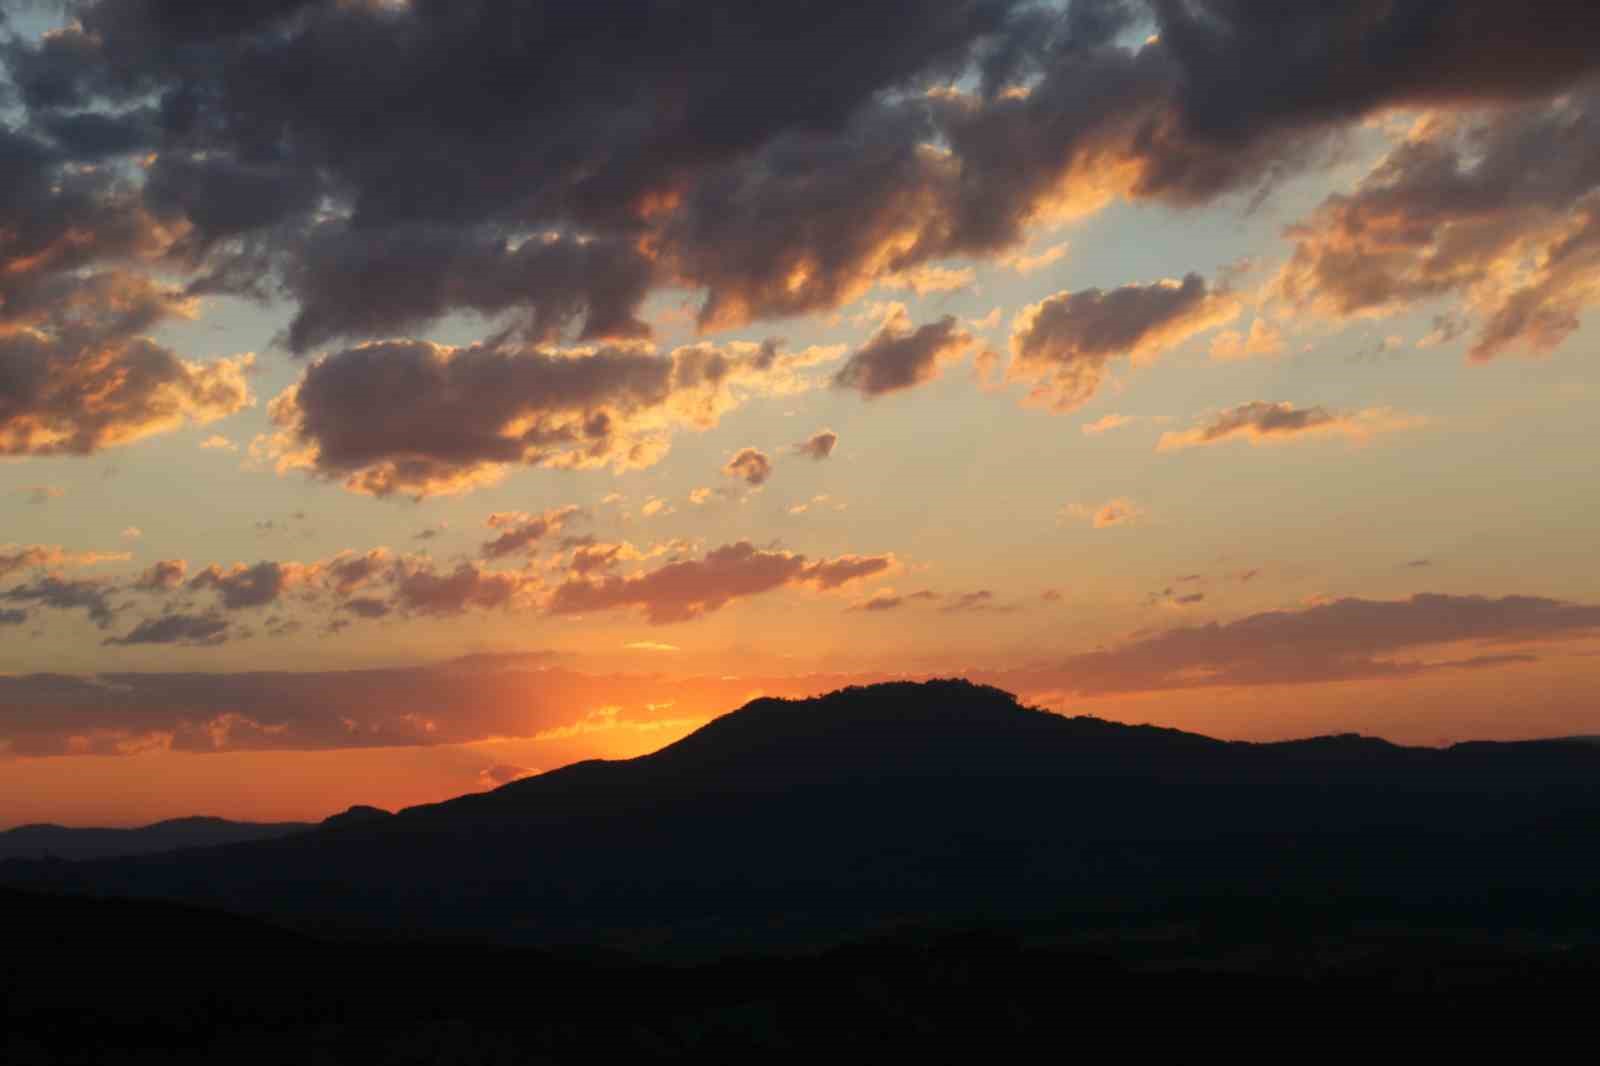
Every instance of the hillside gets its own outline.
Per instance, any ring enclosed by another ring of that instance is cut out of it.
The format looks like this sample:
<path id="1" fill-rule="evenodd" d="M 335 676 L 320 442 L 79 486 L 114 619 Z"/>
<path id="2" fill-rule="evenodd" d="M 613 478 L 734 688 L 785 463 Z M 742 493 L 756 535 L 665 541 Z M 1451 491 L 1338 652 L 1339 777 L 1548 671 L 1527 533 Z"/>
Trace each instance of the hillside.
<path id="1" fill-rule="evenodd" d="M 959 681 L 854 688 L 809 701 L 758 700 L 656 753 L 628 761 L 581 763 L 484 793 L 268 841 L 80 864 L 12 863 L 0 866 L 0 880 L 70 892 L 183 900 L 323 931 L 420 931 L 526 944 L 597 944 L 695 954 L 764 946 L 824 944 L 901 924 L 973 920 L 1092 922 L 1204 916 L 1266 906 L 1315 904 L 1352 919 L 1424 921 L 1438 927 L 1529 928 L 1569 937 L 1593 926 L 1586 888 L 1600 872 L 1600 749 L 1581 743 L 1470 744 L 1444 750 L 1403 748 L 1364 738 L 1329 737 L 1276 745 L 1223 742 L 1177 731 L 1063 717 L 1021 707 L 1008 694 Z"/>

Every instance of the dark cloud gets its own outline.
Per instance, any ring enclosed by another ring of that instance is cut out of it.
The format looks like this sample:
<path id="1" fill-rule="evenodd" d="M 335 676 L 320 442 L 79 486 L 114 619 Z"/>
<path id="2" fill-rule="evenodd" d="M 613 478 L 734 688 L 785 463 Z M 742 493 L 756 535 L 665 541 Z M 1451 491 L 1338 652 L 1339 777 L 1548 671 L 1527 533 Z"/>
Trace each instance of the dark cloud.
<path id="1" fill-rule="evenodd" d="M 793 449 L 796 454 L 815 460 L 822 460 L 830 457 L 838 442 L 838 434 L 830 429 L 822 429 L 815 433 L 806 440 L 795 444 Z"/>
<path id="2" fill-rule="evenodd" d="M 113 586 L 101 581 L 64 579 L 51 574 L 39 578 L 31 583 L 14 587 L 0 595 L 0 599 L 16 603 L 32 603 L 48 608 L 60 610 L 84 609 L 95 625 L 103 629 L 111 625 L 115 612 L 110 602 Z"/>
<path id="3" fill-rule="evenodd" d="M 1338 434 L 1359 439 L 1377 432 L 1409 427 L 1419 422 L 1382 409 L 1353 412 L 1331 412 L 1322 407 L 1298 408 L 1287 402 L 1275 403 L 1253 401 L 1220 412 L 1206 422 L 1190 430 L 1164 433 L 1158 441 L 1158 450 L 1166 451 L 1211 445 L 1242 438 L 1253 444 L 1294 439 L 1310 435 Z"/>
<path id="4" fill-rule="evenodd" d="M 250 364 L 248 355 L 204 364 L 188 361 L 144 335 L 165 319 L 194 313 L 191 303 L 179 290 L 140 271 L 138 264 L 154 264 L 171 248 L 172 231 L 143 205 L 138 187 L 118 177 L 114 168 L 85 165 L 35 134 L 8 127 L 0 133 L 0 397 L 0 456 L 86 455 L 193 422 L 206 423 L 233 413 L 251 403 L 244 375 Z M 7 47 L 9 67 L 20 46 Z"/>
<path id="5" fill-rule="evenodd" d="M 144 571 L 134 584 L 135 589 L 150 591 L 169 591 L 177 588 L 183 584 L 187 571 L 187 563 L 184 559 L 160 560 Z"/>
<path id="6" fill-rule="evenodd" d="M 869 398 L 914 387 L 937 378 L 942 365 L 963 357 L 974 343 L 974 337 L 960 328 L 956 316 L 947 315 L 935 322 L 914 329 L 903 308 L 898 308 L 878 331 L 833 377 L 835 387 L 855 389 Z"/>
<path id="7" fill-rule="evenodd" d="M 353 348 L 318 360 L 270 406 L 278 432 L 270 448 L 278 457 L 280 470 L 302 468 L 322 477 L 341 477 L 350 490 L 382 496 L 400 492 L 418 497 L 463 491 L 496 479 L 509 463 L 577 469 L 608 465 L 620 470 L 651 465 L 666 453 L 673 426 L 709 427 L 751 391 L 800 389 L 797 371 L 831 356 L 827 349 L 784 354 L 776 343 L 684 347 L 664 357 L 635 347 L 567 351 L 491 344 L 452 349 L 419 341 L 396 341 Z"/>
<path id="8" fill-rule="evenodd" d="M 1126 199 L 1186 207 L 1261 192 L 1286 175 L 1327 158 L 1353 123 L 1403 108 L 1435 111 L 1352 195 L 1332 198 L 1293 233 L 1296 254 L 1274 290 L 1291 304 L 1339 317 L 1385 313 L 1447 295 L 1463 303 L 1434 334 L 1443 343 L 1471 317 L 1474 359 L 1552 350 L 1572 334 L 1600 278 L 1600 209 L 1592 76 L 1600 65 L 1600 17 L 1568 4 L 1383 0 L 1293 5 L 1254 0 L 872 2 L 763 4 L 738 17 L 674 0 L 606 0 L 590 4 L 261 0 L 228 5 L 85 0 L 57 32 L 0 46 L 15 110 L 0 151 L 0 455 L 84 455 L 248 406 L 247 357 L 196 363 L 148 337 L 164 321 L 195 313 L 197 297 L 226 292 L 285 304 L 292 318 L 282 343 L 296 351 L 423 330 L 464 311 L 481 319 L 492 343 L 454 351 L 399 340 L 334 353 L 275 405 L 274 458 L 368 493 L 423 496 L 481 485 L 509 465 L 639 467 L 660 459 L 673 425 L 707 425 L 737 399 L 732 381 L 788 387 L 747 359 L 740 369 L 638 350 L 648 298 L 664 290 L 700 294 L 699 325 L 708 330 L 839 307 L 877 285 L 961 274 L 950 263 L 1013 253 L 1033 230 Z M 1115 357 L 1145 358 L 1231 316 L 1232 299 L 1191 275 L 1180 284 L 1057 294 L 1018 325 L 1009 375 L 1050 408 L 1069 411 L 1094 394 Z M 955 349 L 956 328 L 943 321 L 874 337 L 838 377 L 874 396 L 927 380 Z M 614 342 L 586 355 L 531 347 L 561 338 Z"/>
<path id="9" fill-rule="evenodd" d="M 1163 46 L 1184 70 L 1183 117 L 1197 134 L 1237 143 L 1272 135 L 1277 130 L 1352 120 L 1385 108 L 1484 104 L 1546 96 L 1559 92 L 1599 68 L 1600 16 L 1590 9 L 1558 16 L 1563 9 L 1551 0 L 1509 6 L 1494 0 L 1460 0 L 1445 5 L 1425 0 L 1355 0 L 1351 3 L 1288 5 L 1259 0 L 1154 0 Z"/>
<path id="10" fill-rule="evenodd" d="M 884 588 L 876 591 L 865 600 L 846 609 L 850 611 L 879 612 L 895 610 L 916 602 L 937 600 L 941 598 L 939 593 L 931 590 L 923 590 L 913 593 L 901 595 L 892 589 Z"/>
<path id="11" fill-rule="evenodd" d="M 1424 558 L 1409 561 L 1404 564 L 1406 568 L 1417 569 L 1430 567 L 1432 565 L 1431 560 Z"/>
<path id="12" fill-rule="evenodd" d="M 0 627 L 7 626 L 14 626 L 24 624 L 29 618 L 28 612 L 20 609 L 0 609 Z"/>
<path id="13" fill-rule="evenodd" d="M 1151 358 L 1196 334 L 1232 319 L 1241 309 L 1238 299 L 1225 291 L 1211 290 L 1201 276 L 1191 273 L 1180 282 L 1164 281 L 1148 285 L 1130 285 L 1108 291 L 1097 289 L 1058 293 L 1029 307 L 1016 317 L 1011 337 L 1012 358 L 1006 377 L 1032 384 L 1028 399 L 1062 413 L 1080 407 L 1096 394 L 1113 358 L 1125 355 L 1136 363 Z"/>
<path id="14" fill-rule="evenodd" d="M 718 610 L 735 599 L 746 598 L 786 586 L 810 584 L 822 589 L 832 589 L 890 569 L 895 564 L 892 556 L 848 556 L 809 562 L 806 556 L 780 550 L 765 550 L 743 541 L 717 548 L 700 559 L 674 562 L 644 573 L 626 576 L 607 576 L 596 579 L 571 578 L 555 588 L 546 608 L 553 614 L 577 614 L 631 607 L 639 608 L 652 624 L 680 623 Z"/>
<path id="15" fill-rule="evenodd" d="M 142 621 L 125 636 L 107 639 L 104 643 L 109 645 L 130 646 L 145 644 L 173 644 L 195 646 L 213 646 L 225 642 L 229 635 L 229 623 L 216 614 L 194 614 L 174 613 Z"/>
<path id="16" fill-rule="evenodd" d="M 346 597 L 374 582 L 390 575 L 395 562 L 391 553 L 382 547 L 363 552 L 343 552 L 320 566 L 320 576 L 324 584 L 330 586 L 339 597 Z"/>
<path id="17" fill-rule="evenodd" d="M 251 396 L 244 375 L 251 361 L 247 357 L 202 365 L 183 361 L 166 348 L 140 337 L 107 347 L 88 343 L 78 345 L 43 332 L 16 332 L 0 336 L 0 456 L 86 455 L 176 428 L 186 422 L 205 423 L 234 413 L 251 404 Z"/>
<path id="18" fill-rule="evenodd" d="M 548 510 L 538 515 L 531 515 L 520 512 L 503 512 L 490 515 L 487 522 L 490 527 L 501 531 L 498 536 L 482 545 L 482 551 L 486 558 L 496 559 L 526 551 L 549 534 L 559 533 L 565 525 L 582 514 L 582 509 L 573 504 L 564 507 Z"/>
<path id="19" fill-rule="evenodd" d="M 366 619 L 373 619 L 385 617 L 392 612 L 392 606 L 382 600 L 370 597 L 355 597 L 340 605 L 340 609 Z"/>
<path id="20" fill-rule="evenodd" d="M 261 607 L 275 602 L 290 582 L 297 577 L 293 566 L 271 561 L 264 561 L 252 566 L 237 564 L 227 571 L 214 563 L 188 581 L 190 589 L 213 589 L 220 595 L 223 607 L 232 610 Z"/>
<path id="21" fill-rule="evenodd" d="M 1450 667 L 1503 662 L 1506 656 L 1490 655 L 1443 661 L 1420 656 L 1417 651 L 1428 646 L 1461 643 L 1495 646 L 1579 635 L 1600 629 L 1600 607 L 1533 597 L 1488 597 L 1424 594 L 1397 601 L 1343 599 L 1302 609 L 1270 611 L 1230 622 L 1175 628 L 1111 649 L 1072 656 L 1060 664 L 1061 676 L 1072 689 L 1084 693 L 1234 685 L 1285 684 L 1402 676 Z"/>
<path id="22" fill-rule="evenodd" d="M 286 337 L 290 349 L 300 353 L 332 340 L 407 332 L 430 324 L 451 311 L 469 310 L 489 318 L 515 308 L 526 318 L 521 330 L 528 340 L 539 342 L 559 339 L 570 320 L 583 318 L 578 340 L 644 338 L 651 330 L 635 316 L 653 279 L 654 265 L 633 243 L 624 241 L 581 241 L 556 234 L 532 237 L 513 249 L 503 237 L 474 235 L 436 226 L 409 226 L 375 235 L 348 227 L 309 242 L 288 281 L 300 307 Z"/>
<path id="23" fill-rule="evenodd" d="M 1577 329 L 1580 313 L 1595 302 L 1600 276 L 1600 95 L 1591 88 L 1561 99 L 1460 118 L 1441 116 L 1413 131 L 1378 164 L 1353 193 L 1329 196 L 1308 219 L 1288 231 L 1295 242 L 1294 255 L 1275 281 L 1275 291 L 1295 307 L 1336 319 L 1397 313 L 1442 297 L 1457 297 L 1462 306 L 1437 318 L 1423 345 L 1448 343 L 1475 324 L 1478 332 L 1468 354 L 1479 362 L 1516 350 L 1540 355 L 1555 349 Z"/>
<path id="24" fill-rule="evenodd" d="M 407 612 L 433 616 L 454 616 L 472 609 L 502 609 L 515 605 L 538 584 L 535 580 L 520 574 L 487 570 L 473 563 L 462 562 L 449 572 L 436 570 L 432 563 L 412 560 L 402 566 L 396 573 L 394 584 L 397 604 Z"/>
<path id="25" fill-rule="evenodd" d="M 756 448 L 747 447 L 740 450 L 723 466 L 722 471 L 727 476 L 741 479 L 753 486 L 760 486 L 767 481 L 773 471 L 773 463 L 767 455 Z"/>

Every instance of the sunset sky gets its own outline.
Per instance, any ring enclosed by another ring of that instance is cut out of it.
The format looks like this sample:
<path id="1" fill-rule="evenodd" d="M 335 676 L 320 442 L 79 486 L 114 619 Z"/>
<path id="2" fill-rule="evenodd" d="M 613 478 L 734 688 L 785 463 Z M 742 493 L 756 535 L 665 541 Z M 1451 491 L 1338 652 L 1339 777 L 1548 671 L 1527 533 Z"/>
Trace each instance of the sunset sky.
<path id="1" fill-rule="evenodd" d="M 968 675 L 1051 709 L 1254 740 L 1357 731 L 1408 743 L 1600 733 L 1600 463 L 1595 446 L 1600 294 L 1600 9 L 1550 1 L 982 0 L 697 4 L 671 0 L 103 0 L 53 5 L 9 0 L 0 66 L 0 823 L 135 824 L 182 814 L 314 819 L 355 802 L 395 807 L 482 789 L 583 758 L 638 755 L 758 695 L 802 695 L 895 676 Z"/>

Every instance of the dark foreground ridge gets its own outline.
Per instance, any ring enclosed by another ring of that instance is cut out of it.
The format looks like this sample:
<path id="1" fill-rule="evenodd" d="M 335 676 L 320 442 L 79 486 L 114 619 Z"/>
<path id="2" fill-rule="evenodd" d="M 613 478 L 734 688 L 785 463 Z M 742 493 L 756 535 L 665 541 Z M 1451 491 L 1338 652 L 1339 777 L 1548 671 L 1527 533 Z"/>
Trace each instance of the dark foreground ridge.
<path id="1" fill-rule="evenodd" d="M 0 1060 L 11 1066 L 61 1063 L 255 1066 L 268 1063 L 385 1064 L 699 1063 L 1030 1062 L 1074 1058 L 1143 1061 L 1158 1049 L 1182 1049 L 1173 1061 L 1188 1061 L 1197 1047 L 1220 1049 L 1229 1061 L 1344 1061 L 1414 1033 L 1432 1053 L 1472 1044 L 1477 1051 L 1513 1038 L 1524 1053 L 1569 1035 L 1583 1041 L 1600 980 L 1600 957 L 1591 949 L 1539 952 L 1379 934 L 1317 942 L 1294 934 L 1276 914 L 1231 928 L 1233 961 L 1140 957 L 1148 942 L 1084 946 L 970 930 L 910 931 L 803 955 L 729 958 L 682 968 L 616 957 L 442 943 L 332 942 L 217 913 L 161 903 L 52 897 L 0 891 Z"/>
<path id="2" fill-rule="evenodd" d="M 1068 931 L 1222 925 L 1262 909 L 1290 908 L 1334 929 L 1367 923 L 1525 943 L 1585 943 L 1596 934 L 1592 892 L 1600 873 L 1600 747 L 1559 741 L 1411 749 L 1350 735 L 1279 744 L 1248 744 L 1029 710 L 998 689 L 947 681 L 877 685 L 804 701 L 758 700 L 655 754 L 622 762 L 588 762 L 440 804 L 350 818 L 280 839 L 86 863 L 0 863 L 0 882 L 62 893 L 170 900 L 222 909 L 324 936 L 429 935 L 517 945 L 584 945 L 702 959 L 736 951 L 822 947 L 892 929 L 970 923 Z"/>

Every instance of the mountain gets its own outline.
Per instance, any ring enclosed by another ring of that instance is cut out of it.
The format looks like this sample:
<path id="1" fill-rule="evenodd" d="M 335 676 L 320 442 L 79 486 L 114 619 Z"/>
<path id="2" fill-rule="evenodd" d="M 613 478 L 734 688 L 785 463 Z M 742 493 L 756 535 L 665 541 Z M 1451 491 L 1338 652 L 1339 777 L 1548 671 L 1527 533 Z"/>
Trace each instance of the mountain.
<path id="1" fill-rule="evenodd" d="M 187 817 L 168 820 L 137 828 L 73 828 L 50 824 L 27 825 L 0 832 L 0 860 L 12 858 L 82 860 L 165 852 L 182 849 L 270 839 L 304 831 L 313 827 L 308 823 L 246 823 L 210 817 Z"/>
<path id="2" fill-rule="evenodd" d="M 584 762 L 483 793 L 271 840 L 78 864 L 0 864 L 0 880 L 68 892 L 195 902 L 327 933 L 395 930 L 527 944 L 593 944 L 688 953 L 828 944 L 888 927 L 968 921 L 1051 922 L 1062 928 L 1232 919 L 1266 909 L 1442 928 L 1513 929 L 1569 938 L 1593 933 L 1590 890 L 1600 873 L 1600 747 L 1573 742 L 1471 743 L 1444 749 L 1405 748 L 1353 735 L 1260 745 L 1029 710 L 996 689 L 947 681 L 852 688 L 810 701 L 758 700 L 660 751 L 633 760 Z"/>

